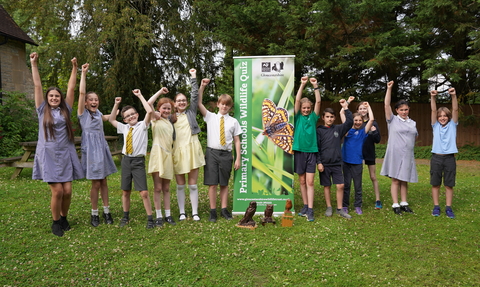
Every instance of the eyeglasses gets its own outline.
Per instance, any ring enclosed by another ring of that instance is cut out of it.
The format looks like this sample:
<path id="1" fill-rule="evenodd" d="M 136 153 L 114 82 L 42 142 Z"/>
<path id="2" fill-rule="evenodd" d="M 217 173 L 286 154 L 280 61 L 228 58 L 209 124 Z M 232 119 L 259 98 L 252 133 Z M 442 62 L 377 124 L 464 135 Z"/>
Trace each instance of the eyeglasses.
<path id="1" fill-rule="evenodd" d="M 128 115 L 126 115 L 125 114 L 124 119 L 127 120 L 133 116 L 137 114 L 137 112 L 134 112 Z"/>

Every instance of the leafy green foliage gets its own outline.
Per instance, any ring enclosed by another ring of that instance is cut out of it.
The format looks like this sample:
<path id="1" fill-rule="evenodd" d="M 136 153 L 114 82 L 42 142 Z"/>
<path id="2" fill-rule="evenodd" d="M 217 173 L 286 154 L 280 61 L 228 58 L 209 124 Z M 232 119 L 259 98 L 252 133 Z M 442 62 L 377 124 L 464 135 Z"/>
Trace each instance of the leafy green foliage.
<path id="1" fill-rule="evenodd" d="M 37 140 L 38 132 L 38 121 L 34 101 L 28 98 L 23 94 L 3 92 L 2 102 L 4 103 L 0 105 L 0 158 L 21 155 L 22 153 L 22 149 L 18 144 L 19 142 L 28 141 L 33 141 Z"/>

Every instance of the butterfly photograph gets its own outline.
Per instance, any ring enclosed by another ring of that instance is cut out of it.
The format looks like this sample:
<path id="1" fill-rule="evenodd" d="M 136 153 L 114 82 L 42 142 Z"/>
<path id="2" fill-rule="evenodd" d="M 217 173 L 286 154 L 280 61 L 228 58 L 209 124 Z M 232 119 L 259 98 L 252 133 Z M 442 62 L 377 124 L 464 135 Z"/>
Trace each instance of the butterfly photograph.
<path id="1" fill-rule="evenodd" d="M 286 152 L 286 153 L 293 154 L 293 149 L 292 151 L 294 129 L 293 125 L 289 123 L 289 115 L 287 110 L 281 107 L 277 107 L 275 103 L 269 99 L 264 99 L 262 105 L 262 109 L 263 135 L 267 136 L 272 142 Z"/>

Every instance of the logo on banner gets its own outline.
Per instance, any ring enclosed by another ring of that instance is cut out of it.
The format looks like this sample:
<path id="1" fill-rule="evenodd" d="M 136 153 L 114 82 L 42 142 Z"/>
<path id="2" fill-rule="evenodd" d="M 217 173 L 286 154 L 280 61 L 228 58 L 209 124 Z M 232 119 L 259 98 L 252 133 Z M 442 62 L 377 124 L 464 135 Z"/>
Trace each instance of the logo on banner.
<path id="1" fill-rule="evenodd" d="M 275 61 L 277 62 L 262 62 L 262 72 L 261 76 L 264 77 L 270 77 L 279 76 L 283 77 L 284 75 L 282 72 L 284 68 L 284 63 L 280 61 Z"/>
<path id="2" fill-rule="evenodd" d="M 268 73 L 269 72 L 279 72 L 283 70 L 284 70 L 284 63 L 279 61 L 275 62 L 262 62 L 262 72 Z"/>

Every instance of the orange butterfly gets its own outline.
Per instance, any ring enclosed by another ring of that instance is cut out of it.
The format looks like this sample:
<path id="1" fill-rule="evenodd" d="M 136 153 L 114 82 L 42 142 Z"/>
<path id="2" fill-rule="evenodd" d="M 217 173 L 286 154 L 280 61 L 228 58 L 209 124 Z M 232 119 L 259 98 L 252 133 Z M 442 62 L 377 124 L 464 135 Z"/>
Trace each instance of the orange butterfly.
<path id="1" fill-rule="evenodd" d="M 293 140 L 294 128 L 292 124 L 288 123 L 289 119 L 289 115 L 287 110 L 279 107 L 277 108 L 274 102 L 268 99 L 264 99 L 262 107 L 263 135 L 265 135 L 274 143 L 279 147 L 289 154 L 293 154 L 292 146 Z"/>

